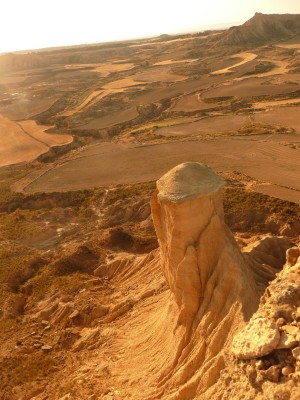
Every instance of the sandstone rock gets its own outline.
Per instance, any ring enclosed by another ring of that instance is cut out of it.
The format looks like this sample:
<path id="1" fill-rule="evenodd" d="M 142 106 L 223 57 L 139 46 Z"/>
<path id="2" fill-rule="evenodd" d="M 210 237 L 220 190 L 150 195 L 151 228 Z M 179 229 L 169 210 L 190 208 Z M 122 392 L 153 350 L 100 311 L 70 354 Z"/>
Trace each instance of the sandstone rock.
<path id="1" fill-rule="evenodd" d="M 52 350 L 52 346 L 48 345 L 45 345 L 40 348 L 45 352 L 48 352 Z"/>
<path id="2" fill-rule="evenodd" d="M 293 317 L 296 322 L 300 322 L 300 307 L 297 307 L 296 311 L 293 313 Z"/>
<path id="3" fill-rule="evenodd" d="M 280 336 L 280 338 L 279 343 L 278 343 L 276 348 L 279 349 L 285 349 L 290 348 L 296 345 L 297 343 L 297 341 L 293 335 L 288 334 L 284 332 L 282 332 Z"/>
<path id="4" fill-rule="evenodd" d="M 258 370 L 260 370 L 264 369 L 265 365 L 263 360 L 259 359 L 261 360 L 256 361 L 255 366 Z"/>
<path id="5" fill-rule="evenodd" d="M 289 334 L 290 335 L 294 336 L 295 338 L 296 336 L 296 335 L 300 333 L 300 331 L 298 327 L 291 325 L 284 325 L 283 327 L 282 325 L 282 330 Z"/>
<path id="6" fill-rule="evenodd" d="M 76 319 L 80 314 L 78 310 L 74 310 L 69 316 L 68 318 L 71 320 Z"/>
<path id="7" fill-rule="evenodd" d="M 157 188 L 159 192 L 159 197 L 160 201 L 169 201 L 173 203 L 180 203 L 184 201 L 216 193 L 223 187 L 225 183 L 223 179 L 207 166 L 199 163 L 188 162 L 179 165 L 174 168 L 157 181 Z"/>
<path id="8" fill-rule="evenodd" d="M 51 325 L 47 325 L 46 327 L 45 325 L 44 331 L 47 331 L 51 329 Z"/>
<path id="9" fill-rule="evenodd" d="M 240 275 L 247 275 L 247 268 L 238 247 L 224 222 L 222 198 L 223 179 L 217 175 L 207 166 L 199 163 L 187 162 L 174 168 L 157 181 L 157 190 L 152 197 L 151 202 L 152 216 L 159 243 L 161 265 L 167 282 L 174 297 L 179 310 L 178 325 L 183 325 L 189 328 L 198 311 L 204 296 L 206 286 L 211 276 L 216 280 L 222 275 L 224 267 L 233 281 L 237 282 L 237 286 L 242 286 L 244 278 Z M 227 284 L 223 278 L 224 289 L 223 294 L 227 291 Z M 251 296 L 252 292 L 251 283 L 247 294 Z M 239 297 L 239 290 L 236 286 L 237 294 Z M 251 282 L 252 277 L 246 278 Z"/>
<path id="10" fill-rule="evenodd" d="M 278 326 L 282 326 L 286 324 L 286 323 L 285 319 L 281 317 L 282 318 L 278 318 L 276 322 L 277 327 Z"/>
<path id="11" fill-rule="evenodd" d="M 94 275 L 105 279 L 110 279 L 115 273 L 124 269 L 128 267 L 128 265 L 132 265 L 132 261 L 133 262 L 135 257 L 133 255 L 129 255 L 125 253 L 120 253 L 116 258 L 104 264 L 99 265 L 94 271 Z"/>
<path id="12" fill-rule="evenodd" d="M 260 373 L 266 378 L 272 382 L 276 382 L 275 383 L 279 381 L 281 371 L 279 367 L 277 366 L 272 366 L 267 370 Z"/>
<path id="13" fill-rule="evenodd" d="M 274 280 L 274 272 L 278 272 L 278 270 L 281 270 L 286 259 L 286 251 L 291 247 L 292 243 L 285 237 L 276 237 L 269 234 L 264 236 L 258 241 L 249 244 L 243 251 L 250 256 L 252 260 L 264 265 L 264 273 L 271 272 L 270 278 Z M 255 271 L 257 274 L 260 271 Z M 268 269 L 271 267 L 271 270 Z"/>
<path id="14" fill-rule="evenodd" d="M 300 347 L 297 347 L 293 349 L 292 352 L 293 357 L 298 361 L 300 361 Z"/>
<path id="15" fill-rule="evenodd" d="M 109 306 L 98 305 L 93 309 L 92 309 L 89 315 L 90 320 L 92 320 L 103 317 L 104 316 L 109 313 Z"/>
<path id="16" fill-rule="evenodd" d="M 246 359 L 257 358 L 268 354 L 276 348 L 280 339 L 280 334 L 276 324 L 272 322 L 265 318 L 254 318 L 256 319 L 251 319 L 247 326 L 235 336 L 232 345 L 232 351 L 235 356 L 239 359 Z"/>
<path id="17" fill-rule="evenodd" d="M 96 268 L 93 272 L 94 275 L 97 276 L 102 277 L 106 277 L 108 274 L 108 269 L 106 264 L 102 264 Z"/>
<path id="18" fill-rule="evenodd" d="M 70 400 L 71 398 L 71 393 L 69 393 L 59 398 L 58 400 Z"/>
<path id="19" fill-rule="evenodd" d="M 288 283 L 287 283 L 283 281 L 276 285 L 276 293 L 273 294 L 273 299 L 279 306 L 279 304 L 283 304 L 287 305 L 290 304 L 289 310 L 289 314 L 290 316 L 286 318 L 288 322 L 289 321 L 293 312 L 294 311 L 292 306 L 291 305 L 296 303 L 299 301 L 300 297 L 300 286 L 297 282 L 296 279 L 292 280 L 290 279 Z"/>
<path id="20" fill-rule="evenodd" d="M 293 247 L 289 249 L 288 249 L 286 253 L 286 257 L 287 263 L 288 265 L 293 266 L 295 265 L 297 261 L 299 256 L 300 256 L 300 249 L 297 247 Z"/>
<path id="21" fill-rule="evenodd" d="M 294 372 L 294 368 L 291 366 L 287 366 L 283 368 L 282 369 L 282 375 L 287 376 Z"/>

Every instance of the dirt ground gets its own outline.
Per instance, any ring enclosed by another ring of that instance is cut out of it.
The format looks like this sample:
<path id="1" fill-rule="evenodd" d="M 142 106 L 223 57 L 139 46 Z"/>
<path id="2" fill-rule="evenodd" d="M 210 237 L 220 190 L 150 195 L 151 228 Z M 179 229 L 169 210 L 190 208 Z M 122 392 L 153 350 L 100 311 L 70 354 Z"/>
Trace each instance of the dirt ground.
<path id="1" fill-rule="evenodd" d="M 287 94 L 299 90 L 299 84 L 295 83 L 275 84 L 268 84 L 268 81 L 264 78 L 251 78 L 241 81 L 229 81 L 224 85 L 206 91 L 203 95 L 204 98 L 213 98 L 231 96 L 243 97 L 244 96 L 251 97 L 256 96 L 271 95 L 276 96 L 274 95 Z"/>
<path id="2" fill-rule="evenodd" d="M 230 48 L 220 49 L 213 45 L 222 35 L 222 31 L 203 35 L 184 35 L 165 39 L 161 38 L 77 49 L 75 63 L 71 51 L 53 51 L 53 63 L 49 62 L 52 53 L 47 54 L 47 66 L 33 64 L 22 70 L 3 74 L 0 95 L 0 107 L 14 135 L 6 137 L 3 124 L 2 133 L 6 142 L 2 164 L 33 160 L 52 146 L 70 145 L 71 137 L 88 146 L 54 158 L 47 166 L 37 165 L 32 183 L 29 175 L 24 186 L 27 191 L 63 191 L 111 184 L 140 182 L 155 179 L 165 171 L 177 163 L 191 159 L 201 160 L 223 171 L 240 171 L 268 186 L 259 186 L 257 190 L 271 191 L 276 196 L 276 187 L 287 187 L 278 191 L 278 195 L 298 201 L 298 186 L 292 163 L 299 151 L 299 132 L 298 110 L 300 83 L 299 74 L 289 70 L 296 61 L 291 51 L 300 44 L 295 40 L 270 48 L 262 46 L 254 50 L 234 51 Z M 272 66 L 270 71 L 257 72 L 258 65 L 268 62 Z M 46 134 L 40 124 L 52 127 L 54 133 Z M 17 135 L 25 142 L 16 144 L 11 138 Z M 107 143 L 99 147 L 99 140 L 112 141 L 112 147 Z M 105 145 L 112 151 L 102 154 Z"/>
<path id="3" fill-rule="evenodd" d="M 104 145 L 86 150 L 80 153 L 80 156 L 46 172 L 41 177 L 25 187 L 25 191 L 30 192 L 42 191 L 49 192 L 56 190 L 60 191 L 84 189 L 99 186 L 104 186 L 154 180 L 174 166 L 184 161 L 197 161 L 206 163 L 218 171 L 227 171 L 234 170 L 239 171 L 259 181 L 271 183 L 275 187 L 293 188 L 293 201 L 300 202 L 300 186 L 298 176 L 295 172 L 300 169 L 300 149 L 294 149 L 283 145 L 281 141 L 290 140 L 290 135 L 270 135 L 257 138 L 249 137 L 220 138 L 213 140 L 184 141 L 154 145 L 134 146 L 118 144 L 114 145 L 108 144 L 109 151 L 105 151 Z"/>
<path id="4" fill-rule="evenodd" d="M 289 107 L 280 107 L 272 109 L 272 107 L 267 107 L 270 109 L 267 111 L 254 114 L 253 117 L 255 121 L 266 123 L 274 125 L 286 126 L 292 128 L 300 135 L 300 120 L 298 116 L 299 115 L 300 107 L 294 106 Z M 299 137 L 295 137 L 296 141 L 300 139 Z M 274 106 L 275 104 L 270 105 Z"/>
<path id="5" fill-rule="evenodd" d="M 175 136 L 188 135 L 193 136 L 201 134 L 213 134 L 231 132 L 235 131 L 245 125 L 249 124 L 251 120 L 249 116 L 235 116 L 223 116 L 205 117 L 196 122 L 189 124 L 183 124 L 179 126 L 162 128 L 156 131 L 157 134 L 162 135 L 167 137 L 175 135 Z"/>
<path id="6" fill-rule="evenodd" d="M 42 154 L 47 152 L 51 146 L 60 146 L 71 143 L 73 139 L 71 135 L 49 134 L 45 132 L 49 127 L 37 125 L 35 121 L 30 120 L 15 122 L 1 116 L 0 119 L 0 133 L 1 137 L 0 156 L 0 166 L 4 166 L 26 162 L 30 162 Z"/>
<path id="7" fill-rule="evenodd" d="M 128 109 L 120 111 L 110 113 L 109 115 L 98 118 L 96 118 L 84 125 L 80 125 L 81 128 L 86 129 L 104 129 L 112 126 L 116 124 L 125 122 L 130 120 L 133 119 L 138 116 L 138 114 L 135 108 L 130 108 L 132 109 Z"/>
<path id="8" fill-rule="evenodd" d="M 208 110 L 217 106 L 217 104 L 215 103 L 206 103 L 202 101 L 200 93 L 196 93 L 198 94 L 193 94 L 181 97 L 176 103 L 172 109 L 174 111 L 187 111 Z"/>
<path id="9" fill-rule="evenodd" d="M 139 73 L 134 76 L 134 79 L 138 82 L 156 82 L 172 82 L 181 81 L 187 79 L 186 77 L 177 75 L 173 73 L 172 72 L 169 68 L 161 67 L 155 67 L 140 73 Z"/>

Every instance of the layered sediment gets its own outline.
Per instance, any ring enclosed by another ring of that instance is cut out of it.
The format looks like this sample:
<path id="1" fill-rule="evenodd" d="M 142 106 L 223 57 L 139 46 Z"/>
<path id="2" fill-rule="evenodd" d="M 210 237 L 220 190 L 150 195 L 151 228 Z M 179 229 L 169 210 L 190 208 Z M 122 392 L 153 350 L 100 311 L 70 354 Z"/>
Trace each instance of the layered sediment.
<path id="1" fill-rule="evenodd" d="M 255 309 L 257 300 L 255 284 L 249 272 L 249 268 L 244 261 L 231 233 L 224 222 L 224 217 L 222 199 L 222 190 L 225 182 L 206 165 L 191 162 L 179 165 L 162 177 L 157 183 L 157 190 L 152 199 L 152 215 L 159 242 L 162 269 L 179 309 L 179 323 L 184 324 L 191 327 L 197 314 L 202 306 L 208 301 L 212 301 L 214 294 L 212 288 L 217 289 L 221 293 L 221 286 L 224 286 L 224 302 L 233 302 L 237 299 L 241 300 L 249 296 L 251 300 L 244 309 L 245 317 Z M 227 284 L 233 287 L 229 294 Z"/>

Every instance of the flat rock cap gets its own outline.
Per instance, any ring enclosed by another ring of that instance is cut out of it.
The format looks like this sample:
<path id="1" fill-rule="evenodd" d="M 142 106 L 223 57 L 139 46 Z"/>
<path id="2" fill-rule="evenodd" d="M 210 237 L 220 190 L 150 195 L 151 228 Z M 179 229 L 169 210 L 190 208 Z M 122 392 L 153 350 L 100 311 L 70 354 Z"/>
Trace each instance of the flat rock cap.
<path id="1" fill-rule="evenodd" d="M 225 185 L 225 181 L 211 169 L 211 168 L 204 164 L 195 162 L 186 162 L 175 167 L 168 172 L 157 181 L 157 186 L 159 199 L 176 203 L 180 203 L 184 201 L 199 197 L 208 195 L 216 192 Z"/>

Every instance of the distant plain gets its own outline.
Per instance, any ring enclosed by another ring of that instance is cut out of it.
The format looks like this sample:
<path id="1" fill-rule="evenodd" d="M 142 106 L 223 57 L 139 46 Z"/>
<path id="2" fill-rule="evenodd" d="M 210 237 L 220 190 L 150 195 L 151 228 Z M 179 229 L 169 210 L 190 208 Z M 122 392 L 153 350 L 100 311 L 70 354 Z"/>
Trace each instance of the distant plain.
<path id="1" fill-rule="evenodd" d="M 205 162 L 220 171 L 239 171 L 253 179 L 253 189 L 288 200 L 300 202 L 300 188 L 294 170 L 300 161 L 300 81 L 298 52 L 300 41 L 296 39 L 270 46 L 258 46 L 246 52 L 237 46 L 219 49 L 215 43 L 224 35 L 223 31 L 212 31 L 205 34 L 195 34 L 95 46 L 74 50 L 52 50 L 47 66 L 37 66 L 32 55 L 32 66 L 2 73 L 0 79 L 1 141 L 1 166 L 32 162 L 30 170 L 14 187 L 27 192 L 77 190 L 109 185 L 141 182 L 156 179 L 169 168 L 182 161 L 193 160 Z"/>

